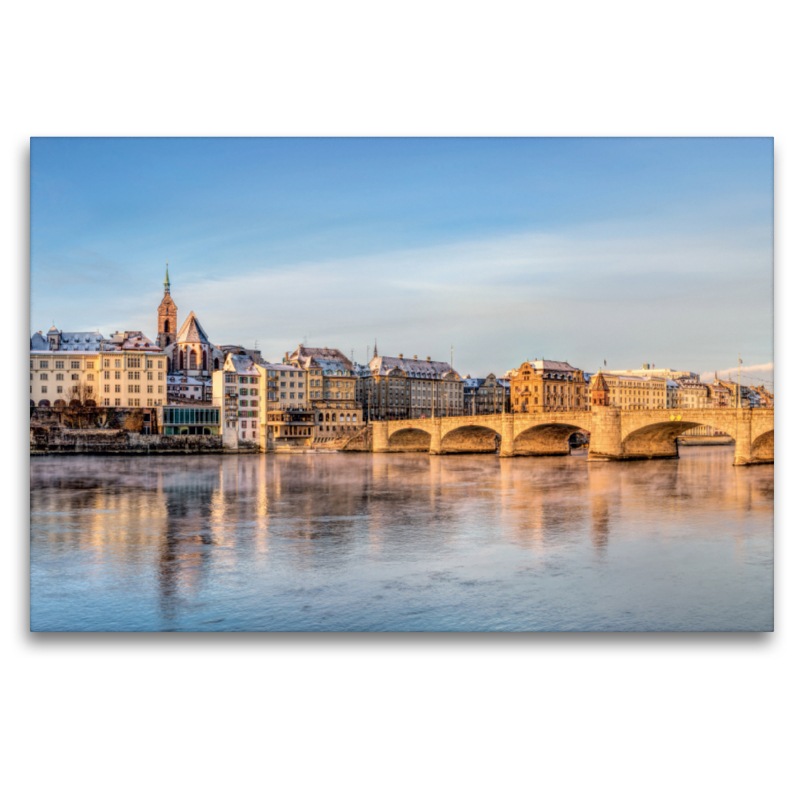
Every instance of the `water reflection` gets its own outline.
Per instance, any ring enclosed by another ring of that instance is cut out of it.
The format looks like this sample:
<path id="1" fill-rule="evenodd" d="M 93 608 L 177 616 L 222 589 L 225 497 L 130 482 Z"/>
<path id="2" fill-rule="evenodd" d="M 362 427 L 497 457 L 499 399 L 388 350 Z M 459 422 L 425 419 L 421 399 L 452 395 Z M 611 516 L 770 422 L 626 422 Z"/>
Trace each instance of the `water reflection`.
<path id="1" fill-rule="evenodd" d="M 591 464 L 583 457 L 497 459 L 485 456 L 430 457 L 422 454 L 144 458 L 51 457 L 31 459 L 31 617 L 34 630 L 317 630 L 770 629 L 772 624 L 772 556 L 773 466 L 733 469 L 730 448 L 684 448 L 681 460 Z"/>

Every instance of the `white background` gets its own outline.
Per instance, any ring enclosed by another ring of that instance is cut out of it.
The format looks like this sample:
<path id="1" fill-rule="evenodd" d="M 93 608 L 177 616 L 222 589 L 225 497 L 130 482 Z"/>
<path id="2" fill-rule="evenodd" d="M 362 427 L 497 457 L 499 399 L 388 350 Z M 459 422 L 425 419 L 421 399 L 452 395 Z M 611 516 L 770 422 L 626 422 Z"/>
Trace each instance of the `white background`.
<path id="1" fill-rule="evenodd" d="M 4 327 L 15 378 L 2 398 L 7 437 L 3 487 L 8 523 L 3 526 L 3 788 L 8 798 L 251 797 L 485 797 L 778 798 L 792 795 L 798 705 L 797 526 L 791 513 L 797 475 L 789 461 L 789 409 L 797 409 L 795 369 L 798 199 L 797 43 L 788 3 L 635 2 L 511 3 L 431 2 L 161 3 L 44 2 L 6 7 L 2 29 L 2 222 Z M 123 135 L 327 134 L 530 135 L 773 135 L 776 159 L 776 364 L 780 427 L 776 530 L 776 633 L 759 635 L 519 635 L 445 636 L 33 635 L 28 632 L 28 545 L 25 348 L 28 326 L 28 139 L 31 135 Z"/>

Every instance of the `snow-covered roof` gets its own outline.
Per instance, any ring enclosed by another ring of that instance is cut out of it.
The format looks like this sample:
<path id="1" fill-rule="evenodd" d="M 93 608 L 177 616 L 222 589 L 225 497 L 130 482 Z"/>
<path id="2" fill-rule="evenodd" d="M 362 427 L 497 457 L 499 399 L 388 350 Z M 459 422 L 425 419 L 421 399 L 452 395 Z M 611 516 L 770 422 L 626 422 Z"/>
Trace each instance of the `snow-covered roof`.
<path id="1" fill-rule="evenodd" d="M 206 333 L 199 322 L 193 310 L 187 318 L 181 327 L 176 340 L 179 343 L 203 343 L 211 346 L 211 343 Z"/>
<path id="2" fill-rule="evenodd" d="M 313 359 L 319 363 L 322 361 L 336 361 L 341 362 L 346 370 L 353 370 L 353 363 L 339 350 L 335 348 L 318 348 L 308 347 L 301 345 L 292 354 L 287 356 L 287 361 L 303 361 L 309 359 Z"/>
<path id="3" fill-rule="evenodd" d="M 235 372 L 240 375 L 260 376 L 260 374 L 254 363 L 253 359 L 248 356 L 233 354 L 228 354 L 225 361 L 223 369 L 228 372 Z"/>
<path id="4" fill-rule="evenodd" d="M 370 361 L 369 366 L 372 374 L 384 375 L 396 368 L 402 369 L 409 378 L 440 379 L 445 375 L 454 371 L 448 362 L 444 362 L 385 356 L 376 356 Z"/>

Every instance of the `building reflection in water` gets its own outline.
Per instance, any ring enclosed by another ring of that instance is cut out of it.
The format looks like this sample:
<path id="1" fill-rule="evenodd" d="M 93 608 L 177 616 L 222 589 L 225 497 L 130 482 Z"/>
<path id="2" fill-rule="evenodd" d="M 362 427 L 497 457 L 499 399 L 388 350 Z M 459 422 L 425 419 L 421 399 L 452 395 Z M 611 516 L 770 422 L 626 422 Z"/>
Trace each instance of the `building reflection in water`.
<path id="1" fill-rule="evenodd" d="M 186 628 L 188 619 L 223 617 L 216 610 L 252 597 L 256 608 L 269 605 L 277 595 L 308 590 L 323 580 L 355 593 L 376 574 L 411 577 L 440 569 L 496 569 L 501 576 L 514 575 L 516 569 L 545 565 L 554 574 L 586 553 L 596 562 L 607 564 L 618 547 L 641 541 L 717 543 L 740 564 L 763 563 L 771 551 L 774 470 L 770 467 L 733 468 L 731 448 L 682 448 L 681 459 L 649 462 L 587 462 L 585 456 L 500 459 L 489 456 L 429 456 L 425 454 L 355 454 L 105 458 L 57 457 L 31 461 L 31 560 L 54 582 L 70 564 L 69 581 L 81 580 L 88 595 L 103 587 L 107 598 L 128 597 L 132 610 L 152 608 L 155 628 Z"/>

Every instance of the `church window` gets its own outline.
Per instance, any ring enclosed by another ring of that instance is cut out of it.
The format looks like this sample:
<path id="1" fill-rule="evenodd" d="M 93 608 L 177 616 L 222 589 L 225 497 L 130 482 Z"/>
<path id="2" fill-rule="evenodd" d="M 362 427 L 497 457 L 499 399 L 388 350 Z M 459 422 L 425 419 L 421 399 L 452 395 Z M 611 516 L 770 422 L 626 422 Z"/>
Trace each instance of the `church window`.
<path id="1" fill-rule="evenodd" d="M 193 349 L 190 353 L 190 369 L 196 369 L 197 367 L 197 358 L 196 354 L 194 350 Z"/>
<path id="2" fill-rule="evenodd" d="M 164 332 L 166 333 L 170 333 L 170 323 L 168 318 L 164 322 Z"/>

